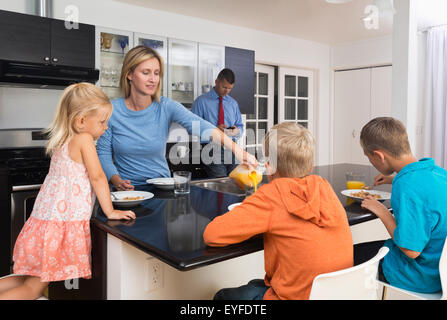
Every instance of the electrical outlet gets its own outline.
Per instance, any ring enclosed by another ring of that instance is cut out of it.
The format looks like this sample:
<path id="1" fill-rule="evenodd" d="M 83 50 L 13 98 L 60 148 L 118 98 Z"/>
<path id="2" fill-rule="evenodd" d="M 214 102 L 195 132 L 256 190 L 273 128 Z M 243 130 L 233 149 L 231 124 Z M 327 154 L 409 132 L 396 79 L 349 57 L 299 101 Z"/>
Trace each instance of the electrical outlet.
<path id="1" fill-rule="evenodd" d="M 163 287 L 163 266 L 161 261 L 155 258 L 151 257 L 146 260 L 146 291 L 149 292 L 159 289 Z"/>

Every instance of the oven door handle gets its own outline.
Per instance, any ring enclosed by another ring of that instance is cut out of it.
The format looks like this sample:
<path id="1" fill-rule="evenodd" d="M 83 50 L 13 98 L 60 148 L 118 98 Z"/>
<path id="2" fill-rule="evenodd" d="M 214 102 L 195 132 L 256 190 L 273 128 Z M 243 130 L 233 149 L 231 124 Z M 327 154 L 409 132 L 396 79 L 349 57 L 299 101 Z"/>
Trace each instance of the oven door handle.
<path id="1" fill-rule="evenodd" d="M 34 185 L 30 185 L 18 186 L 13 186 L 12 189 L 13 192 L 23 191 L 27 191 L 40 190 L 42 184 L 38 184 Z"/>

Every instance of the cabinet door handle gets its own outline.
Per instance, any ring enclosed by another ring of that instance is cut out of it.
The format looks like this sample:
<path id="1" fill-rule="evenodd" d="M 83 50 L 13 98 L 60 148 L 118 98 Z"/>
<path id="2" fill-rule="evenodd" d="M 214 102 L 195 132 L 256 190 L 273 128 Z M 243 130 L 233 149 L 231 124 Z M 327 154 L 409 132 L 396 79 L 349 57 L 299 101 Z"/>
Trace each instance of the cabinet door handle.
<path id="1" fill-rule="evenodd" d="M 50 61 L 50 57 L 46 57 L 45 56 L 44 61 Z"/>
<path id="2" fill-rule="evenodd" d="M 53 58 L 52 61 L 54 62 L 58 62 L 58 58 Z"/>

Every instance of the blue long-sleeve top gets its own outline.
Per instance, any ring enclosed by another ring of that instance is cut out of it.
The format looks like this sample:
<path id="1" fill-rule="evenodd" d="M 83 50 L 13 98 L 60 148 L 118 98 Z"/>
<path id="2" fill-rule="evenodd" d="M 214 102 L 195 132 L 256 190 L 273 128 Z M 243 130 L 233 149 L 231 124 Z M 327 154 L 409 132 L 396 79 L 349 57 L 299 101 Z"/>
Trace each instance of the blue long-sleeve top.
<path id="1" fill-rule="evenodd" d="M 193 103 L 191 111 L 196 114 L 200 117 L 206 120 L 215 125 L 217 125 L 219 112 L 219 96 L 213 88 L 208 92 L 198 97 Z M 225 124 L 229 127 L 236 126 L 239 130 L 238 135 L 230 137 L 235 140 L 243 135 L 243 124 L 241 115 L 239 107 L 237 101 L 229 95 L 225 95 L 222 100 L 223 102 L 224 116 L 224 120 Z"/>
<path id="2" fill-rule="evenodd" d="M 154 102 L 144 110 L 138 111 L 130 110 L 125 104 L 123 97 L 112 101 L 114 108 L 105 133 L 97 142 L 97 152 L 104 171 L 108 180 L 117 173 L 124 180 L 130 179 L 132 185 L 145 185 L 147 179 L 159 177 L 169 177 L 170 173 L 166 158 L 166 144 L 169 134 L 169 129 L 172 122 L 176 122 L 184 127 L 189 134 L 200 135 L 201 139 L 210 140 L 211 131 L 216 127 L 192 113 L 179 103 L 165 97 L 161 97 L 159 102 Z"/>

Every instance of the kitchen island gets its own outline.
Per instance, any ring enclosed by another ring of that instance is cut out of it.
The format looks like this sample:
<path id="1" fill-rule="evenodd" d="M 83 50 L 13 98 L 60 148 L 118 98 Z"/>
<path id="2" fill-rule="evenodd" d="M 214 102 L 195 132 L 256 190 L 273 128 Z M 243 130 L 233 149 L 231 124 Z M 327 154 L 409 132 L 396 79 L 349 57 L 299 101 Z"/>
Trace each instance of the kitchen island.
<path id="1" fill-rule="evenodd" d="M 202 235 L 207 224 L 217 216 L 226 212 L 229 205 L 244 200 L 244 196 L 217 192 L 192 185 L 189 196 L 175 196 L 173 192 L 159 190 L 149 185 L 137 189 L 152 192 L 155 196 L 132 209 L 138 218 L 129 222 L 107 220 L 100 208 L 96 208 L 92 217 L 92 226 L 107 233 L 107 287 L 107 299 L 210 299 L 215 292 L 222 287 L 228 287 L 242 285 L 254 278 L 264 278 L 263 248 L 262 235 L 256 236 L 242 243 L 222 248 L 211 248 L 204 244 Z M 353 235 L 354 243 L 387 238 L 386 231 L 374 215 L 362 209 L 359 203 L 355 202 L 345 206 Z M 374 178 L 378 173 L 372 166 L 344 164 L 315 167 L 314 172 L 328 180 L 344 205 L 348 199 L 340 193 L 346 186 L 345 172 L 351 171 L 365 174 L 367 184 L 372 185 Z M 374 188 L 379 190 L 391 191 L 390 184 Z M 389 207 L 391 202 L 385 200 L 384 204 Z"/>

